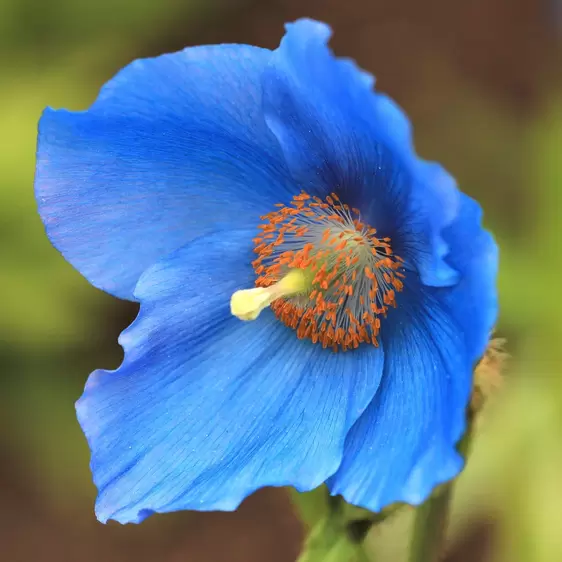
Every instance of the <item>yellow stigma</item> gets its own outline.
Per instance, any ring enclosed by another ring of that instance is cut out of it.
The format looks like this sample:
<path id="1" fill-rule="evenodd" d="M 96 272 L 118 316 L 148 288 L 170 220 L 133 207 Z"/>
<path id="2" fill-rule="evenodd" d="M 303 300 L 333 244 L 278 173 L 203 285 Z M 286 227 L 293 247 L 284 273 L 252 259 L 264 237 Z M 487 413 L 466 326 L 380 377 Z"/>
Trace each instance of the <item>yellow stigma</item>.
<path id="1" fill-rule="evenodd" d="M 256 319 L 263 309 L 267 308 L 272 302 L 279 298 L 307 292 L 311 286 L 311 278 L 304 269 L 291 269 L 289 273 L 276 283 L 268 287 L 260 287 L 249 289 L 239 290 L 233 293 L 230 302 L 231 313 L 239 319 L 248 321 Z"/>

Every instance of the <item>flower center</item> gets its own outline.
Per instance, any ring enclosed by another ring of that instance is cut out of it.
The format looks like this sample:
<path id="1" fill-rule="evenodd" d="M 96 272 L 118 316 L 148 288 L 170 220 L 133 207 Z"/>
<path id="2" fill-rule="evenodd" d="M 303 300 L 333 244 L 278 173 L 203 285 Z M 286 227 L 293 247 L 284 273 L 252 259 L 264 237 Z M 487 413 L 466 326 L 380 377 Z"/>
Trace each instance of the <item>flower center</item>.
<path id="1" fill-rule="evenodd" d="M 294 197 L 290 205 L 277 205 L 279 209 L 262 217 L 264 223 L 259 226 L 261 233 L 254 240 L 257 257 L 252 263 L 257 275 L 256 289 L 235 292 L 231 301 L 232 313 L 242 319 L 255 319 L 262 309 L 269 305 L 280 320 L 295 330 L 299 338 L 308 338 L 336 351 L 357 348 L 361 342 L 376 345 L 381 323 L 380 318 L 385 316 L 389 306 L 396 307 L 395 293 L 403 288 L 404 269 L 402 259 L 393 254 L 389 238 L 376 238 L 376 230 L 361 221 L 359 211 L 343 204 L 334 193 L 324 200 L 303 193 Z"/>

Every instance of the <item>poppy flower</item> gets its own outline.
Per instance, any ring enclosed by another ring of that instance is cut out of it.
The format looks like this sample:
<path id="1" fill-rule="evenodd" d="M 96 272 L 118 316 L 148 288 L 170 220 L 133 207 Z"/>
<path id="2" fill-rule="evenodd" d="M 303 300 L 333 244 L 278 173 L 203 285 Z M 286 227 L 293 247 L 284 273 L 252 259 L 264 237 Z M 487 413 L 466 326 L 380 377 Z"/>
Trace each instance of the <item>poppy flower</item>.
<path id="1" fill-rule="evenodd" d="M 437 485 L 456 476 L 464 463 L 455 448 L 465 429 L 465 412 L 471 391 L 473 367 L 484 351 L 497 314 L 496 289 L 497 247 L 482 225 L 479 205 L 457 189 L 454 179 L 439 165 L 422 160 L 415 153 L 409 119 L 391 99 L 374 90 L 374 79 L 349 60 L 336 58 L 329 49 L 330 27 L 308 19 L 291 24 L 276 51 L 245 45 L 201 46 L 129 64 L 104 86 L 90 109 L 80 112 L 47 109 L 40 120 L 35 187 L 39 211 L 52 244 L 95 286 L 113 295 L 140 303 L 139 316 L 119 337 L 126 356 L 117 371 L 94 371 L 76 408 L 92 453 L 91 468 L 99 493 L 95 510 L 100 521 L 139 522 L 152 513 L 180 510 L 231 510 L 259 487 L 291 485 L 304 492 L 326 482 L 331 492 L 375 512 L 397 500 L 418 505 Z"/>

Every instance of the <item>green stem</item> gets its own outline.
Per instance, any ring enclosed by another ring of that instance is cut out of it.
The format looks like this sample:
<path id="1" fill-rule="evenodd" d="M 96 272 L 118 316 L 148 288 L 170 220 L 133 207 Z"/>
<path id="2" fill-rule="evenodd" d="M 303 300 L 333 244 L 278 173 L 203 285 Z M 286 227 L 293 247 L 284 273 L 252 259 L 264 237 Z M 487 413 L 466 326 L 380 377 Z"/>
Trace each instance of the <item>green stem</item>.
<path id="1" fill-rule="evenodd" d="M 302 517 L 309 525 L 308 536 L 297 562 L 371 562 L 368 550 L 363 542 L 369 530 L 375 522 L 374 518 L 367 517 L 367 512 L 358 508 L 348 505 L 341 496 L 331 496 L 326 488 L 322 488 L 320 497 L 319 491 L 309 493 L 308 497 L 316 496 L 323 499 L 323 516 L 312 519 L 308 517 Z M 295 493 L 294 497 L 297 505 L 303 506 L 303 495 Z M 300 509 L 303 515 L 304 510 Z"/>
<path id="2" fill-rule="evenodd" d="M 416 513 L 414 528 L 412 539 L 410 562 L 437 562 L 439 561 L 445 539 L 448 522 L 449 508 L 451 501 L 453 488 L 450 483 L 436 495 L 427 500 L 423 505 L 419 507 Z"/>
<path id="3" fill-rule="evenodd" d="M 439 562 L 443 551 L 449 519 L 451 501 L 453 496 L 454 480 L 442 486 L 424 503 L 416 511 L 409 562 Z M 474 422 L 473 415 L 471 411 L 468 415 L 467 429 L 458 447 L 458 451 L 466 460 L 469 450 L 473 434 Z"/>

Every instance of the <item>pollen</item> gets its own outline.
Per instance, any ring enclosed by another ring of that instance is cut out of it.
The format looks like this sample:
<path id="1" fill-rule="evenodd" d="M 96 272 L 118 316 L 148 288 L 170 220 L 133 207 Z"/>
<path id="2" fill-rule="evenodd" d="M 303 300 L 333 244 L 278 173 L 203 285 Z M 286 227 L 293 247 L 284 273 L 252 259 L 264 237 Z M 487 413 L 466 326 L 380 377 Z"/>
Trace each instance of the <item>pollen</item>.
<path id="1" fill-rule="evenodd" d="M 303 192 L 293 198 L 289 206 L 278 204 L 276 210 L 262 217 L 259 235 L 254 239 L 256 258 L 252 263 L 257 276 L 255 289 L 250 289 L 252 304 L 246 311 L 241 307 L 242 315 L 250 309 L 247 319 L 254 319 L 253 311 L 269 306 L 280 320 L 296 332 L 297 337 L 309 339 L 335 351 L 353 349 L 364 343 L 378 346 L 381 318 L 385 318 L 389 309 L 396 306 L 396 294 L 403 290 L 404 261 L 393 253 L 390 238 L 378 238 L 376 229 L 362 222 L 359 210 L 344 204 L 334 192 L 324 200 Z M 236 292 L 232 299 L 238 304 L 250 297 L 250 293 L 236 296 Z"/>

